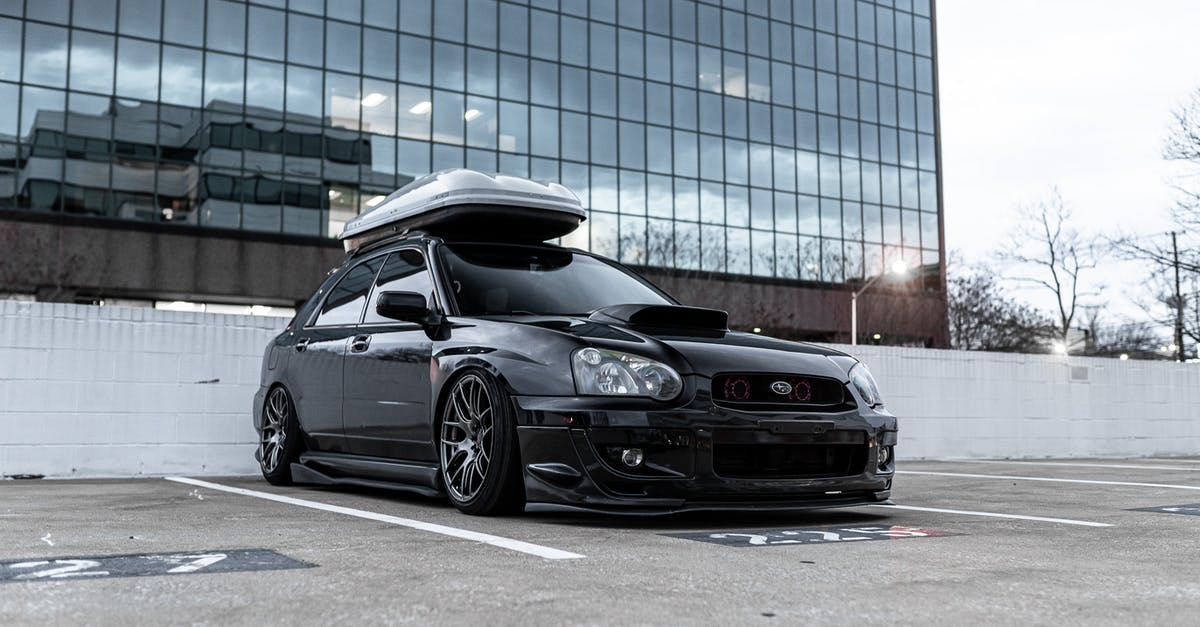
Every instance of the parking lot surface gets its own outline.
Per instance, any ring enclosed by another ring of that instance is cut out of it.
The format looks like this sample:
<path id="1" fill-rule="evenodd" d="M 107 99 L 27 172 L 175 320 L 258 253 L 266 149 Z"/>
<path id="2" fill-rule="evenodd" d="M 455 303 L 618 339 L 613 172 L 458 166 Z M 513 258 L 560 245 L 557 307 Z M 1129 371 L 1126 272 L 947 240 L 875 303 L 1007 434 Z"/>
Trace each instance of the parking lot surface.
<path id="1" fill-rule="evenodd" d="M 425 624 L 960 624 L 979 623 L 1193 624 L 1200 613 L 1200 458 L 1173 459 L 903 462 L 892 494 L 897 507 L 876 506 L 794 513 L 692 514 L 650 518 L 540 512 L 502 518 L 466 517 L 441 501 L 383 491 L 271 486 L 256 477 L 151 478 L 127 480 L 21 480 L 0 482 L 0 624 L 324 624 L 354 621 Z"/>

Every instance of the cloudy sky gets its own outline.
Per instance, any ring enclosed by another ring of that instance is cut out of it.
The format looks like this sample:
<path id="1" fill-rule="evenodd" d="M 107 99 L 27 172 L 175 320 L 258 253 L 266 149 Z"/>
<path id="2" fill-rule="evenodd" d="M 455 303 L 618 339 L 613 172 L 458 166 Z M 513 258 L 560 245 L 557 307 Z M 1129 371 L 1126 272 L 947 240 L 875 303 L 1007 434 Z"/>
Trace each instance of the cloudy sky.
<path id="1" fill-rule="evenodd" d="M 1160 156 L 1172 110 L 1200 85 L 1200 5 L 1196 0 L 1149 0 L 1139 3 L 1110 0 L 938 0 L 937 4 L 947 249 L 961 250 L 968 259 L 980 259 L 1005 242 L 1016 204 L 1041 198 L 1056 185 L 1083 227 L 1108 230 L 1119 227 L 1137 232 L 1166 231 L 1171 195 L 1166 182 L 1171 168 Z"/>

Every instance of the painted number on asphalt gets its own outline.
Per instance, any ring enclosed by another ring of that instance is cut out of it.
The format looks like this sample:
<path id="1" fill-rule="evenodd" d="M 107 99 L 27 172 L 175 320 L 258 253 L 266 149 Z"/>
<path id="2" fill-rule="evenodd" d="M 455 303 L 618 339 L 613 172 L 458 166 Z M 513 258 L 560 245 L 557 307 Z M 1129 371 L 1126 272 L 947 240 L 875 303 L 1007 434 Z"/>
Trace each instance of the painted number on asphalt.
<path id="1" fill-rule="evenodd" d="M 240 549 L 225 551 L 104 556 L 79 558 L 73 557 L 30 559 L 0 562 L 0 582 L 45 581 L 166 575 L 308 568 L 314 565 L 287 557 L 273 551 L 262 549 Z"/>
<path id="2" fill-rule="evenodd" d="M 906 538 L 937 537 L 959 535 L 942 531 L 906 526 L 867 526 L 856 526 L 739 531 L 678 533 L 661 534 L 665 536 L 739 547 L 810 544 L 902 539 Z"/>
<path id="3" fill-rule="evenodd" d="M 1187 515 L 1200 516 L 1200 503 L 1195 504 L 1191 504 L 1168 506 L 1153 507 L 1147 508 L 1138 508 L 1131 511 L 1138 511 Z"/>

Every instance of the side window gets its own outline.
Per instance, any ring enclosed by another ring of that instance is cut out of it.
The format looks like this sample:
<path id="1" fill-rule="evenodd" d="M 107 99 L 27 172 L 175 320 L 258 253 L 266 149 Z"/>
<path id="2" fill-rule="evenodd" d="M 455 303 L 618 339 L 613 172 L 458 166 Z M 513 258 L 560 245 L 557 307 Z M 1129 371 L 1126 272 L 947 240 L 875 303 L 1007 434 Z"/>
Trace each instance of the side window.
<path id="1" fill-rule="evenodd" d="M 314 326 L 325 326 L 357 324 L 361 318 L 372 282 L 384 259 L 380 256 L 360 264 L 349 270 L 331 291 L 314 323 Z"/>
<path id="2" fill-rule="evenodd" d="M 376 314 L 374 306 L 380 293 L 387 291 L 415 292 L 425 296 L 428 304 L 432 308 L 432 283 L 426 268 L 425 259 L 421 252 L 411 249 L 405 249 L 394 253 L 389 256 L 380 273 L 368 300 L 368 305 L 364 323 L 384 323 L 395 322 Z"/>

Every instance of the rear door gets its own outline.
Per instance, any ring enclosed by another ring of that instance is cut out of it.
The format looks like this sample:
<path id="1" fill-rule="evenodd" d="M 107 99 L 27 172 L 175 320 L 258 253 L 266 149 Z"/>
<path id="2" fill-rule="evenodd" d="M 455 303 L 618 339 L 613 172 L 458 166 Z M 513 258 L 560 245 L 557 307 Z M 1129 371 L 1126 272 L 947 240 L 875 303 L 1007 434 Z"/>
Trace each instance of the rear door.
<path id="1" fill-rule="evenodd" d="M 382 255 L 352 266 L 329 292 L 309 324 L 298 331 L 288 368 L 292 394 L 296 404 L 298 417 L 305 432 L 319 451 L 347 452 L 342 419 L 342 375 L 346 350 L 350 340 L 358 328 L 373 281 L 384 260 Z"/>
<path id="2" fill-rule="evenodd" d="M 431 404 L 430 366 L 433 342 L 422 325 L 383 318 L 373 310 L 379 294 L 385 291 L 415 292 L 424 295 L 430 307 L 436 307 L 432 284 L 425 257 L 418 247 L 397 250 L 389 255 L 372 288 L 362 324 L 351 339 L 345 359 L 343 413 L 347 444 L 351 453 L 379 457 L 427 461 L 436 460 L 430 424 Z"/>

